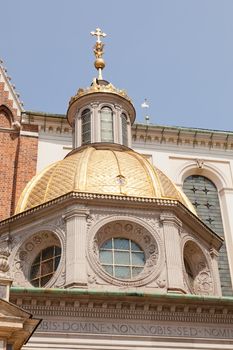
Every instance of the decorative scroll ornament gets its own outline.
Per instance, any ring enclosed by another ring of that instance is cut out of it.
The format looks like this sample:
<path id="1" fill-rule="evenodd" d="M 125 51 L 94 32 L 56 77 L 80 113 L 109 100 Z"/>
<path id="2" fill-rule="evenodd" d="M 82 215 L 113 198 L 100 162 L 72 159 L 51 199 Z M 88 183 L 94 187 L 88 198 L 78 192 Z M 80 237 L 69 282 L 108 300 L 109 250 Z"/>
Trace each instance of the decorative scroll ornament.
<path id="1" fill-rule="evenodd" d="M 3 251 L 0 251 L 0 276 L 5 276 L 5 275 L 9 270 L 10 268 L 8 259 L 10 255 L 9 251 L 5 250 L 1 250 Z"/>

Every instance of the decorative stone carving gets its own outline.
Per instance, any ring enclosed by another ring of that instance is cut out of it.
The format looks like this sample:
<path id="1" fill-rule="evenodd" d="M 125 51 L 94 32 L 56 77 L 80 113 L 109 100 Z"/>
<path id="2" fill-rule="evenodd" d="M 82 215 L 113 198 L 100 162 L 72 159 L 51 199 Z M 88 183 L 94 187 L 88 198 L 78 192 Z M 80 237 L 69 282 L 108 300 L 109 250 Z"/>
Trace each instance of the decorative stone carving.
<path id="1" fill-rule="evenodd" d="M 207 259 L 202 249 L 192 240 L 187 240 L 184 246 L 184 260 L 185 280 L 189 290 L 192 293 L 202 295 L 214 295 L 214 289 L 213 274 L 208 264 Z"/>
<path id="2" fill-rule="evenodd" d="M 196 164 L 197 168 L 202 169 L 204 168 L 204 160 L 200 159 L 196 159 Z"/>
<path id="3" fill-rule="evenodd" d="M 8 272 L 10 268 L 8 258 L 10 255 L 9 251 L 5 250 L 1 250 L 0 253 L 0 276 L 5 276 L 7 272 Z"/>
<path id="4" fill-rule="evenodd" d="M 53 245 L 62 246 L 61 242 L 56 234 L 52 232 L 46 231 L 41 231 L 31 236 L 18 248 L 13 260 L 11 268 L 12 276 L 14 281 L 14 285 L 18 285 L 28 287 L 32 286 L 29 281 L 30 271 L 31 265 L 34 260 L 41 250 Z M 58 277 L 61 272 L 61 270 L 63 263 L 64 257 L 62 257 L 58 268 L 51 279 L 45 287 L 50 287 L 54 284 Z"/>
<path id="5" fill-rule="evenodd" d="M 93 232 L 90 238 L 88 248 L 88 255 L 90 262 L 90 264 L 94 269 L 97 275 L 110 284 L 122 286 L 142 286 L 156 279 L 161 270 L 161 264 L 163 259 L 162 248 L 162 243 L 156 233 L 152 233 L 144 227 L 135 222 L 126 220 L 116 220 L 105 224 L 100 228 Z M 111 238 L 119 238 L 119 237 L 131 239 L 141 247 L 145 255 L 145 263 L 143 271 L 138 275 L 130 279 L 122 279 L 114 277 L 108 274 L 102 267 L 99 260 L 99 248 L 104 242 Z M 164 286 L 167 281 L 161 281 L 160 284 Z"/>
<path id="6" fill-rule="evenodd" d="M 64 266 L 60 274 L 58 275 L 57 279 L 54 284 L 54 288 L 63 288 L 65 284 L 66 273 L 65 266 Z"/>
<path id="7" fill-rule="evenodd" d="M 132 218 L 132 222 L 135 218 L 135 216 L 138 218 L 142 219 L 144 222 L 148 223 L 150 227 L 154 229 L 158 234 L 161 227 L 160 223 L 158 218 L 156 217 L 154 212 L 147 212 L 146 214 L 142 215 L 142 213 L 138 210 L 134 210 L 133 213 L 129 210 L 128 209 L 122 210 L 116 210 L 116 208 L 112 209 L 113 208 L 105 208 L 105 210 L 99 210 L 98 207 L 96 211 L 89 214 L 86 219 L 87 221 L 87 228 L 88 230 L 101 220 L 105 218 L 108 218 L 112 216 L 112 215 L 117 216 L 125 217 L 125 220 L 131 220 Z"/>

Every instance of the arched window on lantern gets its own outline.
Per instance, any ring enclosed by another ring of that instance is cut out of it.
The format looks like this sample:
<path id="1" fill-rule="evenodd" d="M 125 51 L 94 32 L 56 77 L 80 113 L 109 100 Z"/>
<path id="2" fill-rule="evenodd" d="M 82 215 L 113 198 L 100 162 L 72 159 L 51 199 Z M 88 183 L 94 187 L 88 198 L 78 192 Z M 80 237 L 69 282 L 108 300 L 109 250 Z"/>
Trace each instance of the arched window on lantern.
<path id="1" fill-rule="evenodd" d="M 91 142 L 91 113 L 90 109 L 86 109 L 81 113 L 82 127 L 82 144 L 92 143 Z"/>
<path id="2" fill-rule="evenodd" d="M 114 141 L 113 128 L 113 113 L 111 108 L 106 106 L 102 108 L 100 112 L 101 128 L 101 141 L 104 142 L 112 142 Z"/>
<path id="3" fill-rule="evenodd" d="M 121 114 L 122 130 L 122 144 L 126 146 L 128 146 L 128 138 L 127 123 L 127 117 L 125 113 L 123 113 Z"/>

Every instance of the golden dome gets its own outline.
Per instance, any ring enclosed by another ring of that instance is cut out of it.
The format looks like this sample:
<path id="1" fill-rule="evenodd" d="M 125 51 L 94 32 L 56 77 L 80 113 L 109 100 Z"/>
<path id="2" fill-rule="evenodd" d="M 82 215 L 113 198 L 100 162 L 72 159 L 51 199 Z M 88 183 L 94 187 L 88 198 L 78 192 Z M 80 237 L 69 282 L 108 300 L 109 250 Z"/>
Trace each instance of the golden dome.
<path id="1" fill-rule="evenodd" d="M 124 146 L 113 144 L 97 143 L 83 146 L 69 153 L 66 158 L 51 165 L 33 178 L 28 184 L 21 195 L 16 210 L 16 214 L 54 199 L 70 192 L 79 192 L 101 194 L 111 194 L 121 196 L 127 196 L 178 200 L 190 210 L 195 213 L 193 206 L 187 198 L 165 174 L 158 169 L 152 166 L 143 156 L 132 150 Z"/>

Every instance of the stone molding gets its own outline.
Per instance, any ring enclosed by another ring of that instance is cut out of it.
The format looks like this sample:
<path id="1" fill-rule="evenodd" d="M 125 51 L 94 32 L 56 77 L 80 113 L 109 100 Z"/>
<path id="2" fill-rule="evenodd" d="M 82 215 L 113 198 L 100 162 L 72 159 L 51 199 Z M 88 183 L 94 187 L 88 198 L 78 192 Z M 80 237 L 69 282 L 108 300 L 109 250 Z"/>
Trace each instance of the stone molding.
<path id="1" fill-rule="evenodd" d="M 49 282 L 48 281 L 47 287 L 55 286 L 60 287 L 64 286 L 65 282 L 65 248 L 66 244 L 65 239 L 65 234 L 63 230 L 59 227 L 53 224 L 49 224 L 45 225 L 36 226 L 33 231 L 30 227 L 27 231 L 20 234 L 14 239 L 12 239 L 11 248 L 12 249 L 10 258 L 11 272 L 14 281 L 14 285 L 26 286 L 30 287 L 29 277 L 30 269 L 32 263 L 35 258 L 40 251 L 45 248 L 52 244 L 58 243 L 62 249 L 61 259 L 58 268 Z"/>
<path id="2" fill-rule="evenodd" d="M 166 295 L 163 296 L 164 300 L 159 302 L 137 301 L 130 301 L 126 294 L 126 298 L 117 298 L 107 296 L 101 300 L 89 296 L 88 298 L 84 296 L 76 298 L 72 297 L 57 297 L 57 298 L 38 296 L 38 298 L 28 295 L 18 295 L 11 292 L 11 302 L 40 317 L 66 317 L 73 318 L 82 317 L 108 319 L 122 319 L 146 321 L 166 321 L 201 323 L 224 324 L 233 325 L 233 304 L 220 306 L 204 300 L 198 303 L 193 302 L 190 304 L 185 301 L 181 301 L 179 297 L 177 300 L 170 301 L 166 300 Z"/>
<path id="3" fill-rule="evenodd" d="M 91 268 L 95 271 L 96 275 L 100 277 L 107 282 L 112 285 L 135 287 L 148 284 L 157 278 L 160 274 L 165 263 L 164 258 L 164 250 L 161 238 L 156 231 L 142 220 L 130 215 L 116 215 L 110 216 L 105 214 L 101 216 L 99 213 L 97 222 L 91 229 L 88 237 L 87 254 Z M 126 238 L 131 239 L 141 246 L 145 254 L 146 259 L 146 263 L 142 272 L 137 276 L 132 279 L 118 279 L 106 273 L 99 262 L 99 248 L 104 241 L 113 237 L 121 236 Z M 159 280 L 158 285 L 162 288 L 166 286 L 166 281 Z"/>

